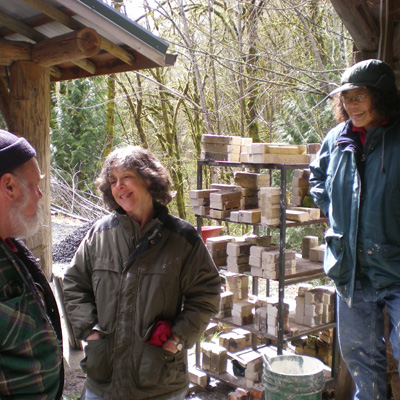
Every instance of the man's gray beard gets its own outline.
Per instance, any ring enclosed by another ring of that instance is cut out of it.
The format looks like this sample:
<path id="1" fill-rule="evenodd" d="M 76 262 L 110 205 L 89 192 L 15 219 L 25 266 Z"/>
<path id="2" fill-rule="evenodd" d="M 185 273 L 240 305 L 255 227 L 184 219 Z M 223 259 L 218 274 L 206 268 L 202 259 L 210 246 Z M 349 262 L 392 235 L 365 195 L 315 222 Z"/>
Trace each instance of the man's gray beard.
<path id="1" fill-rule="evenodd" d="M 29 216 L 24 215 L 23 210 L 28 202 L 29 200 L 29 195 L 26 195 L 21 201 L 14 205 L 12 207 L 9 212 L 10 222 L 10 229 L 12 233 L 10 236 L 11 237 L 26 239 L 28 238 L 37 232 L 43 220 L 43 207 L 41 203 L 38 203 L 36 212 L 34 216 Z"/>

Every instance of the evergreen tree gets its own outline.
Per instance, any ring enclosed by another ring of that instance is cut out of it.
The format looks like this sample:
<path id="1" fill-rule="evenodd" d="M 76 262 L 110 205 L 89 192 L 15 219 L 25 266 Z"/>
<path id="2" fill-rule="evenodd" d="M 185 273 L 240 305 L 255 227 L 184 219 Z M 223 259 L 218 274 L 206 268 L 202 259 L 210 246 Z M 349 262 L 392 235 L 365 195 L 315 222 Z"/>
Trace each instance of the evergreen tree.
<path id="1" fill-rule="evenodd" d="M 52 166 L 62 170 L 63 177 L 68 181 L 77 184 L 80 189 L 87 187 L 93 188 L 93 181 L 98 174 L 104 147 L 106 143 L 106 124 L 107 118 L 106 105 L 104 100 L 107 96 L 107 85 L 104 77 L 97 77 L 88 79 L 82 79 L 69 82 L 62 82 L 52 88 L 52 98 L 51 143 L 51 160 Z"/>

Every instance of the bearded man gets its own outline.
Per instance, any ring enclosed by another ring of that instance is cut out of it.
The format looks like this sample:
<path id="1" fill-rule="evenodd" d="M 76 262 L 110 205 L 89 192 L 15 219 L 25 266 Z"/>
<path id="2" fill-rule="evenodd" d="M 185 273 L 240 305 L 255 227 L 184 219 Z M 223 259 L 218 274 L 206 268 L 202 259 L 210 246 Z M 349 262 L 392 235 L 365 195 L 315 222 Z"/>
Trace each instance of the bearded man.
<path id="1" fill-rule="evenodd" d="M 61 398 L 63 387 L 63 369 L 61 324 L 56 302 L 50 287 L 35 258 L 21 240 L 33 235 L 39 228 L 42 212 L 40 201 L 42 193 L 39 187 L 42 177 L 36 158 L 36 151 L 27 140 L 0 129 L 0 399 L 9 399 L 52 400 Z"/>

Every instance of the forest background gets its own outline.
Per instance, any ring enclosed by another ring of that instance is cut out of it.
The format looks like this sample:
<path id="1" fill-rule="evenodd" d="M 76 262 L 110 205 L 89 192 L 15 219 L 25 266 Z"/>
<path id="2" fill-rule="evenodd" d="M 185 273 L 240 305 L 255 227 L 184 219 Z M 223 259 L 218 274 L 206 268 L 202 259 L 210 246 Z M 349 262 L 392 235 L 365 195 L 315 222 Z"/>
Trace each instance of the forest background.
<path id="1" fill-rule="evenodd" d="M 170 44 L 167 52 L 177 54 L 176 66 L 54 83 L 51 88 L 51 151 L 52 179 L 70 187 L 74 193 L 98 203 L 94 183 L 106 155 L 114 148 L 125 144 L 138 145 L 149 149 L 159 157 L 170 173 L 176 195 L 170 206 L 171 212 L 195 225 L 195 218 L 189 202 L 189 191 L 196 188 L 197 161 L 201 155 L 201 134 L 234 135 L 253 138 L 253 142 L 282 142 L 296 144 L 321 142 L 327 132 L 335 123 L 327 95 L 338 82 L 344 69 L 350 65 L 353 46 L 350 36 L 328 0 L 159 0 L 116 0 L 106 2 Z M 205 168 L 203 181 L 206 188 L 211 181 L 230 182 L 233 172 L 230 168 L 215 171 Z M 295 243 L 297 234 L 288 240 Z M 275 184 L 280 177 L 273 176 Z M 242 233 L 251 228 L 242 227 Z M 301 235 L 310 233 L 303 230 Z"/>

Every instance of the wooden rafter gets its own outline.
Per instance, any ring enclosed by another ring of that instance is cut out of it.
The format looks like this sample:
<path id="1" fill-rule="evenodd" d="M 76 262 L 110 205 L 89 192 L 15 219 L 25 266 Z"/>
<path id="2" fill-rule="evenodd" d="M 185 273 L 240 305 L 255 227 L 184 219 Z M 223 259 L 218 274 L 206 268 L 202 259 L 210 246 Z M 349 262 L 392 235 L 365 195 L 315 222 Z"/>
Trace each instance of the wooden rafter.
<path id="1" fill-rule="evenodd" d="M 40 42 L 49 38 L 47 36 L 37 31 L 28 25 L 0 11 L 0 23 L 17 33 L 21 34 L 26 37 L 35 42 Z M 76 65 L 88 72 L 94 74 L 96 70 L 96 66 L 88 60 L 83 59 L 81 60 L 77 60 L 73 62 Z"/>
<path id="2" fill-rule="evenodd" d="M 73 30 L 85 28 L 83 24 L 67 15 L 58 9 L 50 5 L 42 0 L 22 0 L 27 4 L 40 11 L 54 20 L 64 25 Z M 132 54 L 131 54 L 120 46 L 116 45 L 101 35 L 101 47 L 105 50 L 119 59 L 129 65 L 133 65 L 134 62 Z"/>
<path id="3" fill-rule="evenodd" d="M 0 37 L 0 65 L 5 66 L 9 66 L 16 61 L 32 61 L 43 67 L 50 67 L 54 65 L 77 60 L 93 56 L 98 54 L 100 49 L 100 37 L 94 29 L 90 28 L 83 28 L 83 29 L 41 41 L 35 44 L 2 39 Z"/>

